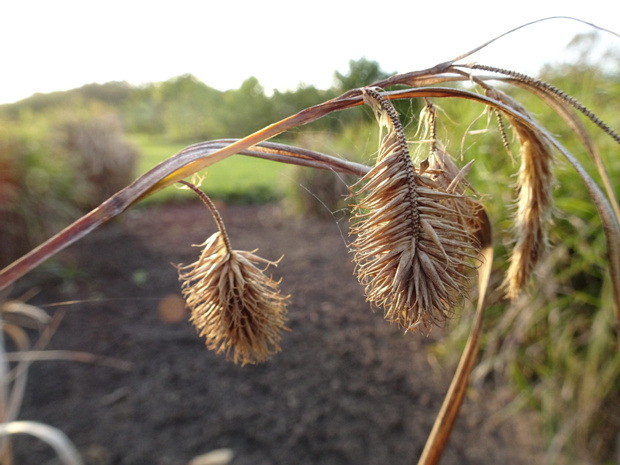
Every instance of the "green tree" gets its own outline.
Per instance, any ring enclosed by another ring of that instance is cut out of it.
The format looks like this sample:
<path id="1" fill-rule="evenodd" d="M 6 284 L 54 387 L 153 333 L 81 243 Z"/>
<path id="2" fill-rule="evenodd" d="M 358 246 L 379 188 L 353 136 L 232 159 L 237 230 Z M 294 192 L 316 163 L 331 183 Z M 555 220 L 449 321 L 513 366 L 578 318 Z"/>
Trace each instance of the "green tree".
<path id="1" fill-rule="evenodd" d="M 156 87 L 155 97 L 157 102 L 161 105 L 163 122 L 166 134 L 175 140 L 192 141 L 218 138 L 224 135 L 223 125 L 220 116 L 223 106 L 223 98 L 221 92 L 208 86 L 191 74 L 187 74 L 169 80 Z"/>
<path id="2" fill-rule="evenodd" d="M 390 76 L 390 74 L 381 70 L 380 66 L 376 61 L 372 61 L 363 57 L 358 60 L 349 60 L 349 70 L 347 74 L 342 74 L 337 71 L 334 74 L 335 88 L 341 93 L 351 89 L 366 86 Z"/>
<path id="3" fill-rule="evenodd" d="M 333 90 L 340 94 L 352 89 L 358 88 L 370 85 L 376 82 L 388 78 L 392 73 L 388 73 L 382 70 L 378 62 L 369 60 L 363 57 L 358 60 L 349 60 L 349 71 L 345 75 L 337 71 L 334 74 L 334 85 Z M 394 106 L 398 113 L 404 125 L 407 126 L 415 116 L 416 118 L 421 108 L 418 102 L 402 101 L 398 102 L 394 102 Z M 345 122 L 349 123 L 357 121 L 364 122 L 371 122 L 375 119 L 370 113 L 367 108 L 360 108 L 349 112 L 341 118 L 341 122 Z"/>
<path id="4" fill-rule="evenodd" d="M 243 82 L 239 89 L 231 90 L 224 93 L 224 97 L 222 111 L 225 111 L 223 119 L 227 133 L 227 137 L 242 137 L 263 127 L 268 125 L 272 122 L 273 108 L 272 102 L 265 94 L 263 87 L 255 77 L 250 77 Z"/>

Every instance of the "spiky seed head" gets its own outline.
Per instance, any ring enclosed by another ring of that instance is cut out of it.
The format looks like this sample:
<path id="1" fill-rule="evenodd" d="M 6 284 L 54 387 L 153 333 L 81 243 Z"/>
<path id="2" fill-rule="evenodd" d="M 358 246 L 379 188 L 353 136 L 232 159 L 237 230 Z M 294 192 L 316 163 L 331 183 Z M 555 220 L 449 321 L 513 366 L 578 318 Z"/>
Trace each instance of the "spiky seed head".
<path id="1" fill-rule="evenodd" d="M 440 325 L 450 316 L 467 291 L 471 272 L 475 267 L 478 246 L 475 236 L 469 229 L 469 225 L 474 223 L 469 202 L 457 189 L 448 192 L 436 175 L 445 171 L 434 171 L 435 175 L 422 175 L 413 166 L 400 122 L 390 103 L 374 90 L 365 90 L 365 100 L 375 111 L 378 121 L 387 125 L 387 133 L 382 141 L 376 164 L 352 189 L 352 196 L 356 201 L 351 232 L 357 236 L 353 243 L 358 280 L 365 288 L 367 299 L 373 305 L 384 309 L 385 318 L 410 331 L 422 327 L 429 331 L 433 323 Z"/>
<path id="2" fill-rule="evenodd" d="M 264 259 L 251 252 L 227 249 L 222 233 L 216 232 L 202 246 L 202 252 L 198 261 L 188 266 L 178 265 L 177 268 L 187 305 L 191 311 L 191 320 L 201 336 L 205 336 L 207 348 L 218 353 L 224 352 L 234 363 L 251 364 L 263 362 L 280 350 L 281 333 L 285 328 L 287 296 L 280 295 L 279 283 L 264 274 L 264 270 L 258 268 L 257 264 L 276 265 L 276 263 Z"/>

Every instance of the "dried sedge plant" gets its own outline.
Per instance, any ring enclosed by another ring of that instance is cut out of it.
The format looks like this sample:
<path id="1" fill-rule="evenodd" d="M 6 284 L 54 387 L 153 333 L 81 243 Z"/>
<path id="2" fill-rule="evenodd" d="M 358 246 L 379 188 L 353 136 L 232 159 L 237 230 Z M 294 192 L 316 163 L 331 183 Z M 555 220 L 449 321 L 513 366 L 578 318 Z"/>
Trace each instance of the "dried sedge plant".
<path id="1" fill-rule="evenodd" d="M 464 179 L 468 166 L 459 171 L 435 139 L 435 113 L 428 99 L 458 98 L 484 104 L 496 112 L 504 146 L 508 146 L 501 115 L 509 119 L 521 144 L 522 164 L 518 180 L 517 239 L 507 280 L 508 294 L 515 297 L 533 271 L 545 242 L 545 226 L 551 211 L 551 147 L 563 156 L 581 177 L 600 216 L 606 239 L 619 345 L 620 337 L 620 213 L 613 186 L 604 164 L 575 111 L 583 114 L 618 143 L 620 136 L 579 102 L 550 85 L 513 71 L 474 64 L 457 63 L 496 40 L 535 21 L 519 27 L 453 59 L 427 69 L 392 76 L 366 88 L 349 90 L 340 96 L 303 110 L 239 140 L 226 139 L 193 144 L 149 171 L 95 209 L 0 272 L 0 291 L 52 256 L 143 199 L 207 167 L 237 153 L 314 168 L 362 176 L 350 194 L 357 202 L 352 217 L 356 270 L 370 303 L 384 309 L 386 318 L 409 330 L 440 324 L 450 316 L 467 291 L 470 275 L 479 263 L 480 298 L 469 339 L 443 405 L 419 463 L 430 465 L 438 462 L 463 399 L 469 373 L 475 360 L 485 305 L 484 299 L 492 258 L 490 223 L 479 203 L 465 194 L 468 186 Z M 193 265 L 177 267 L 194 324 L 207 339 L 207 346 L 244 364 L 262 361 L 278 350 L 288 297 L 280 295 L 277 283 L 266 277 L 257 265 L 276 265 L 251 253 L 234 251 L 215 208 L 211 208 L 221 230 L 206 241 L 200 259 Z M 371 106 L 380 121 L 387 129 L 376 164 L 371 168 L 324 154 L 265 141 L 277 135 L 363 102 Z M 511 100 L 485 83 L 498 78 L 473 75 L 476 69 L 499 74 L 501 81 L 524 88 L 547 103 L 577 135 L 599 170 L 605 193 L 580 163 L 558 140 Z M 412 162 L 399 118 L 388 99 L 427 99 L 426 136 L 430 138 L 430 156 L 416 168 Z M 488 94 L 436 85 L 469 79 Z M 406 87 L 381 94 L 375 88 Z M 479 253 L 488 259 L 478 263 Z"/>
<path id="2" fill-rule="evenodd" d="M 387 127 L 387 134 L 383 138 L 375 166 L 352 189 L 352 195 L 357 201 L 354 211 L 351 233 L 357 236 L 353 243 L 358 280 L 365 288 L 367 300 L 373 305 L 384 309 L 385 318 L 411 331 L 423 326 L 428 332 L 433 324 L 441 325 L 451 315 L 466 293 L 478 252 L 478 242 L 470 226 L 476 223 L 477 204 L 456 189 L 458 183 L 446 182 L 452 174 L 439 166 L 444 157 L 434 159 L 432 170 L 428 161 L 423 169 L 416 170 L 411 159 L 402 126 L 391 103 L 373 88 L 365 88 L 363 92 L 364 102 L 373 108 L 379 122 Z"/>
<path id="3" fill-rule="evenodd" d="M 233 363 L 250 364 L 264 362 L 274 353 L 280 351 L 281 332 L 285 329 L 287 296 L 281 295 L 278 288 L 279 283 L 264 274 L 264 270 L 258 269 L 257 264 L 274 265 L 278 263 L 261 258 L 252 252 L 233 250 L 220 215 L 211 200 L 201 191 L 190 183 L 182 182 L 197 193 L 210 209 L 218 225 L 219 231 L 210 236 L 201 246 L 202 250 L 199 260 L 191 265 L 177 267 L 186 303 L 191 311 L 191 320 L 201 336 L 205 336 L 207 348 L 218 353 L 224 352 L 229 360 L 231 351 Z"/>

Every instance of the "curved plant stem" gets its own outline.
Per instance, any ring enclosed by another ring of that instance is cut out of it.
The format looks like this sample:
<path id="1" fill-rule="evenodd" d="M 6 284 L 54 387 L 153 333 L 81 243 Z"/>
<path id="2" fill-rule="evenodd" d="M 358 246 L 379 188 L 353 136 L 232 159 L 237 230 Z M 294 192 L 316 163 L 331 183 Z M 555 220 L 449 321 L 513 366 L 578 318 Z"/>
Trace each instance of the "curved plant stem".
<path id="1" fill-rule="evenodd" d="M 63 465 L 83 465 L 83 462 L 74 446 L 63 432 L 53 427 L 38 422 L 30 421 L 17 421 L 13 422 L 0 424 L 0 436 L 4 436 L 18 434 L 27 434 L 36 437 L 50 445 L 57 454 L 60 461 Z"/>
<path id="2" fill-rule="evenodd" d="M 9 408 L 8 404 L 9 396 L 9 380 L 8 382 L 9 364 L 6 356 L 5 343 L 5 338 L 4 334 L 5 330 L 2 318 L 0 318 L 0 423 L 9 421 Z M 12 464 L 10 450 L 11 446 L 7 438 L 3 437 L 0 440 L 0 463 Z"/>
<path id="3" fill-rule="evenodd" d="M 481 252 L 482 264 L 478 269 L 479 283 L 479 296 L 473 324 L 470 334 L 450 386 L 419 461 L 417 465 L 434 465 L 438 463 L 442 455 L 459 412 L 468 384 L 469 375 L 473 367 L 477 357 L 485 306 L 485 299 L 492 267 L 493 253 L 490 221 L 485 211 L 481 210 L 482 219 L 481 223 L 484 227 L 478 235 L 482 248 Z"/>
<path id="4" fill-rule="evenodd" d="M 535 20 L 518 26 L 506 32 L 501 34 L 477 47 L 451 60 L 452 63 L 461 60 L 470 56 L 498 40 L 519 30 L 541 22 L 553 20 L 564 19 L 578 22 L 590 26 L 594 28 L 620 37 L 618 34 L 608 29 L 603 28 L 593 23 L 569 16 L 552 16 Z"/>
<path id="5" fill-rule="evenodd" d="M 223 220 L 218 210 L 212 200 L 201 190 L 198 187 L 191 183 L 181 180 L 179 182 L 187 187 L 197 194 L 198 196 L 207 207 L 211 213 L 214 219 L 219 230 L 225 245 L 227 253 L 231 253 L 233 249 Z"/>
<path id="6" fill-rule="evenodd" d="M 107 200 L 100 205 L 30 252 L 0 271 L 0 291 L 41 263 L 88 234 L 107 221 L 120 214 L 132 205 L 160 190 L 172 182 L 195 173 L 188 166 L 199 169 L 196 161 L 197 159 L 202 167 L 208 166 L 223 158 L 221 154 L 236 153 L 228 147 L 232 145 L 239 147 L 242 140 L 216 140 L 193 145 L 160 164 L 140 177 L 136 181 Z M 343 173 L 362 175 L 369 171 L 366 166 L 318 153 L 281 144 L 263 143 L 261 145 L 239 151 L 240 154 L 316 168 L 328 169 Z"/>
<path id="7" fill-rule="evenodd" d="M 15 362 L 27 362 L 57 360 L 67 360 L 77 362 L 106 366 L 127 371 L 132 369 L 133 365 L 131 362 L 108 357 L 101 356 L 85 352 L 66 350 L 45 350 L 39 351 L 32 350 L 25 352 L 14 352 L 7 354 L 7 360 Z"/>

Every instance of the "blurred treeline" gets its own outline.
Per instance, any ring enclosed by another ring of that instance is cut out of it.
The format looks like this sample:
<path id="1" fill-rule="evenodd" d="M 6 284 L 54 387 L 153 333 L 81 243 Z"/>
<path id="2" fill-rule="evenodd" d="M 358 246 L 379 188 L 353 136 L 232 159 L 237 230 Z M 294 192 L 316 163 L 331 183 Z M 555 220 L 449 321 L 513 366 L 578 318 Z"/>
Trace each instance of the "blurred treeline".
<path id="1" fill-rule="evenodd" d="M 275 90 L 269 96 L 255 77 L 247 78 L 238 89 L 220 91 L 209 86 L 190 74 L 175 77 L 163 82 L 135 86 L 125 82 L 111 82 L 103 84 L 89 84 L 73 90 L 34 95 L 14 104 L 0 105 L 0 120 L 24 121 L 35 115 L 52 114 L 52 118 L 59 118 L 58 109 L 68 112 L 88 108 L 95 112 L 109 111 L 116 114 L 124 132 L 163 135 L 170 140 L 186 142 L 235 137 L 242 137 L 296 112 L 334 97 L 351 88 L 361 86 L 387 76 L 376 63 L 363 58 L 349 63 L 349 71 L 345 74 L 334 72 L 334 86 L 325 90 L 302 84 L 296 90 L 282 91 Z M 342 125 L 342 121 L 327 118 L 320 124 L 333 129 Z"/>

